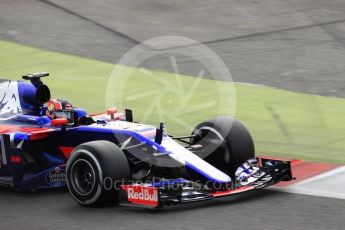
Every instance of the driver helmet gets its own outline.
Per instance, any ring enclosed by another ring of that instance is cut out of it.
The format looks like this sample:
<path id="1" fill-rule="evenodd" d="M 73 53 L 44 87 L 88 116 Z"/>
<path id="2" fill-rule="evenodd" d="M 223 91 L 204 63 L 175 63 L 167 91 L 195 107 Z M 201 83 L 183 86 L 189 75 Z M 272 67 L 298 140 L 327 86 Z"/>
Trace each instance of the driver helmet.
<path id="1" fill-rule="evenodd" d="M 68 120 L 68 125 L 73 125 L 74 123 L 74 108 L 72 104 L 66 100 L 62 99 L 52 99 L 47 102 L 44 107 L 46 107 L 45 115 L 49 117 L 50 119 L 65 118 Z"/>

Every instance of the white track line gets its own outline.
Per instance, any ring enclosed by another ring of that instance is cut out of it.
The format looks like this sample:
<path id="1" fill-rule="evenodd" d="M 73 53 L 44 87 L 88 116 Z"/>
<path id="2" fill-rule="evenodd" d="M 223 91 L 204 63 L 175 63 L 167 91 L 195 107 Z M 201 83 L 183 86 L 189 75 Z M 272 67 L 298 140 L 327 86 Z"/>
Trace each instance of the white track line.
<path id="1" fill-rule="evenodd" d="M 345 199 L 345 185 L 344 187 L 345 179 L 345 166 L 340 167 L 321 174 L 294 184 L 288 187 L 282 188 L 271 188 L 274 190 L 286 192 L 291 193 L 307 195 L 325 197 L 340 199 Z"/>
<path id="2" fill-rule="evenodd" d="M 311 189 L 292 188 L 279 188 L 275 187 L 277 188 L 269 188 L 272 190 L 283 192 L 298 194 L 313 196 L 323 197 L 341 199 L 345 199 L 345 194 L 341 193 L 335 193 L 323 191 L 319 191 Z"/>
<path id="3" fill-rule="evenodd" d="M 336 168 L 318 175 L 302 181 L 296 183 L 292 186 L 302 185 L 324 179 L 328 177 L 329 177 L 333 176 L 337 174 L 342 174 L 338 176 L 344 176 L 345 178 L 345 166 L 341 166 L 341 167 Z"/>

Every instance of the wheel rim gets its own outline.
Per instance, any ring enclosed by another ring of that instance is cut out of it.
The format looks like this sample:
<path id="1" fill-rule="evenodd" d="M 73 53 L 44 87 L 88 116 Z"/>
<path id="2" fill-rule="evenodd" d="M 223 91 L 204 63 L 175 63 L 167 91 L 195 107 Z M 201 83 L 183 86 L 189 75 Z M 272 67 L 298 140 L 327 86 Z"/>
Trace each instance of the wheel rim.
<path id="1" fill-rule="evenodd" d="M 84 196 L 90 194 L 93 190 L 95 186 L 96 182 L 96 176 L 95 171 L 91 164 L 87 160 L 81 159 L 79 159 L 72 164 L 71 171 L 70 180 L 72 185 L 74 189 L 79 195 L 83 195 Z"/>
<path id="2" fill-rule="evenodd" d="M 206 137 L 209 139 L 216 139 L 221 141 L 225 141 L 225 140 L 221 133 L 216 130 L 215 128 L 208 126 L 201 126 L 196 130 L 194 131 L 196 135 L 195 139 L 193 141 L 197 143 L 198 142 L 204 138 Z M 228 153 L 224 159 L 228 165 L 230 162 L 230 156 Z"/>
<path id="3" fill-rule="evenodd" d="M 215 129 L 211 127 L 207 126 L 203 126 L 199 128 L 196 131 L 196 132 L 200 139 L 206 137 L 204 136 L 208 135 L 208 138 L 213 138 L 218 139 L 222 141 L 224 140 L 223 136 Z"/>

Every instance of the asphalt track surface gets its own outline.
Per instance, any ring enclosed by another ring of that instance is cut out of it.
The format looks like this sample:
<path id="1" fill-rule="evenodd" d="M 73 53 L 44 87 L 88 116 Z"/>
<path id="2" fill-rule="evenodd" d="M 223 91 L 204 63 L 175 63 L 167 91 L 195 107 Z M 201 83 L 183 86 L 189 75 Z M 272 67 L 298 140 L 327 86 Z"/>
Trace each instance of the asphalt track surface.
<path id="1" fill-rule="evenodd" d="M 119 229 L 145 229 L 149 230 L 162 229 L 234 229 L 242 230 L 255 229 L 304 229 L 318 230 L 331 229 L 337 230 L 342 229 L 343 224 L 345 203 L 336 199 L 307 196 L 265 190 L 234 198 L 228 198 L 187 205 L 168 207 L 161 210 L 150 210 L 122 207 L 97 208 L 87 208 L 81 207 L 74 202 L 67 192 L 63 190 L 38 192 L 30 194 L 22 193 L 14 193 L 13 191 L 0 189 L 0 214 L 1 218 L 0 229 Z"/>
<path id="2" fill-rule="evenodd" d="M 116 63 L 127 51 L 139 42 L 154 37 L 168 35 L 185 36 L 204 43 L 218 54 L 229 67 L 235 81 L 261 84 L 301 92 L 330 96 L 345 97 L 344 75 L 345 69 L 345 0 L 265 0 L 261 1 L 251 0 L 236 1 L 220 0 L 209 1 L 203 0 L 184 1 L 180 0 L 165 0 L 161 1 L 147 0 L 108 0 L 102 1 L 84 0 L 82 4 L 77 0 L 0 0 L 0 38 L 47 49 Z M 196 76 L 201 69 L 198 61 L 182 56 L 176 58 L 180 73 Z M 169 56 L 162 55 L 144 63 L 144 67 L 173 71 Z"/>
<path id="3" fill-rule="evenodd" d="M 167 35 L 181 35 L 202 41 L 214 50 L 230 67 L 235 81 L 263 84 L 295 91 L 334 96 L 345 97 L 344 83 L 345 37 L 345 2 L 340 0 L 323 1 L 307 0 L 263 1 L 227 1 L 191 1 L 187 6 L 181 1 L 160 1 L 158 5 L 151 1 L 132 1 L 85 1 L 81 7 L 76 1 L 0 0 L 0 38 L 47 49 L 115 63 L 131 48 L 138 42 L 154 36 Z M 225 199 L 196 204 L 172 207 L 158 211 L 152 211 L 119 207 L 100 209 L 83 208 L 77 205 L 65 190 L 51 190 L 34 193 L 22 193 L 4 189 L 0 189 L 0 229 L 196 229 L 342 229 L 345 216 L 345 200 L 285 193 L 266 190 L 233 199 Z M 199 67 L 193 60 L 181 59 L 179 69 L 182 73 L 196 75 Z M 168 56 L 144 63 L 148 67 L 172 71 Z M 228 16 L 233 24 L 221 24 Z M 118 18 L 109 17 L 108 7 Z M 202 16 L 211 11 L 207 17 Z M 226 12 L 234 12 L 231 16 Z M 92 2 L 99 3 L 96 7 Z"/>

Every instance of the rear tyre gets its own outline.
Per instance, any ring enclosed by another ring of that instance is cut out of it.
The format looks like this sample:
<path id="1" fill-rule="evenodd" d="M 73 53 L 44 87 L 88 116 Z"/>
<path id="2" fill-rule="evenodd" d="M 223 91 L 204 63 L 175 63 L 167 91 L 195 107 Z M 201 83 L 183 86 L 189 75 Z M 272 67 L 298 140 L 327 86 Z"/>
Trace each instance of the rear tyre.
<path id="1" fill-rule="evenodd" d="M 66 170 L 66 182 L 69 190 L 74 199 L 80 204 L 84 206 L 109 206 L 118 203 L 118 197 L 119 185 L 124 181 L 128 181 L 131 177 L 130 167 L 126 156 L 120 148 L 111 142 L 101 140 L 89 142 L 79 145 L 73 152 L 67 163 Z"/>
<path id="2" fill-rule="evenodd" d="M 231 117 L 219 117 L 219 118 L 200 123 L 194 130 L 192 134 L 197 136 L 192 140 L 192 144 L 201 144 L 207 150 L 201 154 L 200 157 L 217 168 L 226 173 L 235 181 L 235 173 L 239 166 L 240 166 L 247 160 L 255 156 L 255 150 L 253 140 L 249 132 L 243 124 L 238 120 Z"/>

